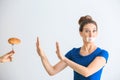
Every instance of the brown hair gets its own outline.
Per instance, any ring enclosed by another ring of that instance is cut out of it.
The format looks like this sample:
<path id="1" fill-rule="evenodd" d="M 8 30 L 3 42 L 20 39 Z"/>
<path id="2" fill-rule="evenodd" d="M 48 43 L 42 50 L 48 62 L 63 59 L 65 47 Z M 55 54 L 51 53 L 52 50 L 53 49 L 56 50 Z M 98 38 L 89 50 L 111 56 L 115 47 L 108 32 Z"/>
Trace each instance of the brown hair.
<path id="1" fill-rule="evenodd" d="M 87 24 L 91 23 L 95 25 L 97 29 L 97 24 L 93 19 L 92 21 L 92 17 L 89 15 L 85 15 L 87 16 L 82 16 L 79 20 L 78 22 L 80 26 L 79 29 L 80 33 L 81 32 L 83 31 L 83 27 Z"/>

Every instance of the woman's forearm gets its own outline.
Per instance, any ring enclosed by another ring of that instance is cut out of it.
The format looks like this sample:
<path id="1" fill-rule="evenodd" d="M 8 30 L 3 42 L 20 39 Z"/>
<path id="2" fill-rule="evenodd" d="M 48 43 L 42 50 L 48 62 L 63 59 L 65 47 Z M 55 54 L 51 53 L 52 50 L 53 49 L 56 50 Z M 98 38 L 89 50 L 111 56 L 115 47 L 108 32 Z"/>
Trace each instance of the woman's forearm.
<path id="1" fill-rule="evenodd" d="M 43 57 L 42 55 L 41 60 L 43 65 L 46 70 L 47 71 L 49 75 L 53 75 L 54 73 L 54 68 L 53 67 L 48 60 L 46 56 Z"/>
<path id="2" fill-rule="evenodd" d="M 67 63 L 69 67 L 70 67 L 75 71 L 84 76 L 87 77 L 89 76 L 89 73 L 88 68 L 78 64 L 66 58 L 64 59 L 65 63 Z"/>
<path id="3" fill-rule="evenodd" d="M 54 66 L 51 65 L 47 57 L 41 47 L 39 52 L 38 50 L 38 53 L 41 59 L 43 65 L 48 74 L 51 76 L 55 75 L 56 73 L 60 71 L 61 68 L 57 67 L 59 66 L 59 63 Z"/>
<path id="4" fill-rule="evenodd" d="M 97 57 L 86 67 L 76 63 L 66 58 L 64 58 L 64 62 L 74 70 L 80 74 L 86 77 L 87 77 L 93 74 L 102 68 L 106 63 L 106 62 L 105 58 L 98 56 L 100 57 Z"/>
<path id="5" fill-rule="evenodd" d="M 48 73 L 48 74 L 52 76 L 53 75 L 54 75 L 62 70 L 66 67 L 67 67 L 67 65 L 64 61 L 60 60 L 56 65 L 52 66 L 48 60 L 48 59 L 40 45 L 39 40 L 39 38 L 37 38 L 36 46 L 38 55 L 40 56 L 42 63 L 44 67 Z"/>
<path id="6" fill-rule="evenodd" d="M 43 50 L 41 47 L 40 48 L 37 42 L 37 52 L 39 56 L 41 59 L 43 65 L 45 69 L 48 73 L 50 75 L 54 75 L 55 74 L 55 70 L 53 66 L 52 66 L 48 60 L 48 59 Z"/>
<path id="7" fill-rule="evenodd" d="M 67 68 L 67 64 L 63 61 L 62 60 L 57 63 L 56 65 L 52 66 L 48 60 L 47 57 L 43 57 L 42 58 L 41 57 L 42 63 L 44 67 L 50 76 L 52 76 L 63 70 L 66 66 Z"/>
<path id="8" fill-rule="evenodd" d="M 51 75 L 52 75 L 54 71 L 53 67 L 52 66 L 48 60 L 47 57 L 44 52 L 42 48 L 40 47 L 39 46 L 39 40 L 37 38 L 36 48 L 37 46 L 37 52 L 41 59 L 42 63 L 44 67 L 50 76 Z"/>

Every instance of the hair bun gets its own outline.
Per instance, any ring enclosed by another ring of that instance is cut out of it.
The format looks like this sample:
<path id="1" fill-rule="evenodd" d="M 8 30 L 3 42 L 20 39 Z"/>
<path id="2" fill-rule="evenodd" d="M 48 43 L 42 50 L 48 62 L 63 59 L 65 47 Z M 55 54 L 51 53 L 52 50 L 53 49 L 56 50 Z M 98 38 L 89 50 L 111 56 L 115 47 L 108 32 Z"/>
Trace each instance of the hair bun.
<path id="1" fill-rule="evenodd" d="M 80 24 L 84 21 L 92 20 L 92 17 L 90 15 L 86 15 L 86 16 L 81 17 L 78 22 Z"/>

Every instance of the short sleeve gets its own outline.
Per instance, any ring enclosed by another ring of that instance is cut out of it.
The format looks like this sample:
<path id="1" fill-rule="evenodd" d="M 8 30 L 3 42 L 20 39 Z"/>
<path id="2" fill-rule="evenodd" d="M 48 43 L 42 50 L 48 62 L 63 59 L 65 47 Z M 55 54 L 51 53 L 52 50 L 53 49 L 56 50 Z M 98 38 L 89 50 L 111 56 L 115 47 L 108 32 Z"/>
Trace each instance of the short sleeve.
<path id="1" fill-rule="evenodd" d="M 72 53 L 74 52 L 75 48 L 72 49 L 65 54 L 65 58 L 66 57 L 71 60 L 72 58 Z"/>
<path id="2" fill-rule="evenodd" d="M 108 51 L 104 50 L 103 50 L 97 55 L 100 56 L 101 56 L 105 58 L 106 59 L 106 63 L 107 63 L 109 55 Z"/>

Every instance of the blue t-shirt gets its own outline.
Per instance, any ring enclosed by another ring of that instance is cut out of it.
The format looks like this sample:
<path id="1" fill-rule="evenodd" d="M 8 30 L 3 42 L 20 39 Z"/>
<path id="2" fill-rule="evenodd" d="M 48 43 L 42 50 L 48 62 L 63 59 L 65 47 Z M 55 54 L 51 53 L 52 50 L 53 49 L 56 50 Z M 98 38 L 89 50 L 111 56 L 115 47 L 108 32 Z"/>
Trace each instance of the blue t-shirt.
<path id="1" fill-rule="evenodd" d="M 80 53 L 79 53 L 81 48 L 74 48 L 68 52 L 65 56 L 69 59 L 77 63 L 86 67 L 98 56 L 101 56 L 105 58 L 107 63 L 108 58 L 108 52 L 107 51 L 102 49 L 98 47 L 98 48 L 89 55 L 85 56 L 80 55 Z M 74 80 L 100 80 L 101 76 L 101 75 L 103 68 L 100 69 L 100 70 L 93 74 L 87 77 L 85 77 L 75 71 L 74 72 Z"/>

